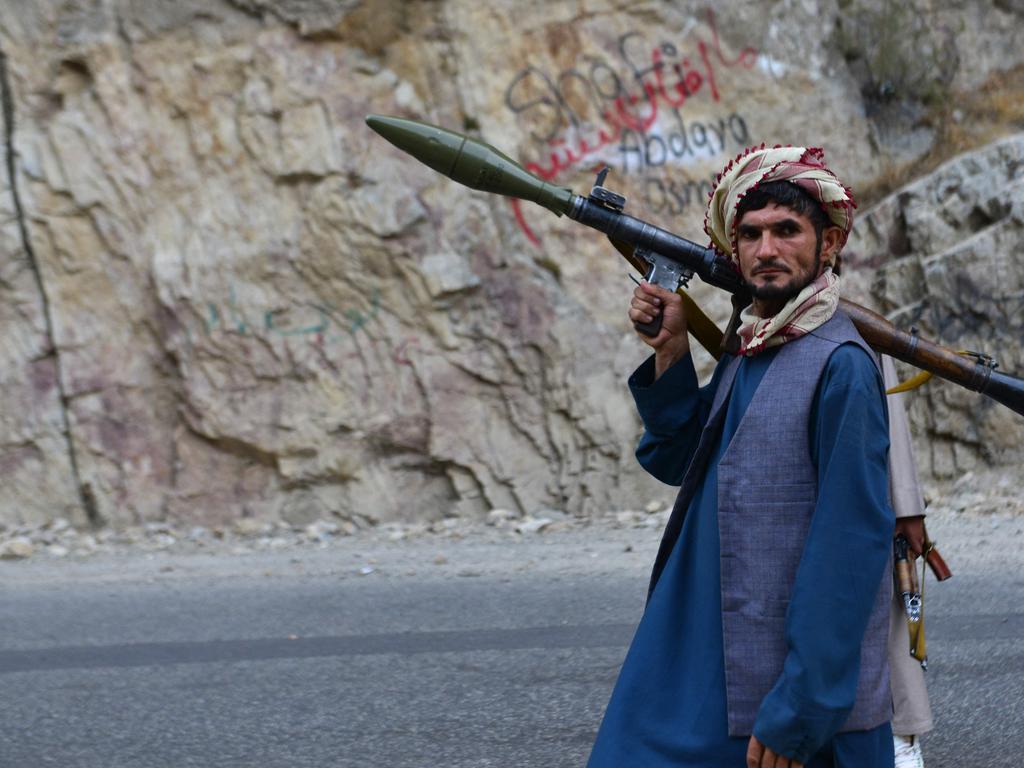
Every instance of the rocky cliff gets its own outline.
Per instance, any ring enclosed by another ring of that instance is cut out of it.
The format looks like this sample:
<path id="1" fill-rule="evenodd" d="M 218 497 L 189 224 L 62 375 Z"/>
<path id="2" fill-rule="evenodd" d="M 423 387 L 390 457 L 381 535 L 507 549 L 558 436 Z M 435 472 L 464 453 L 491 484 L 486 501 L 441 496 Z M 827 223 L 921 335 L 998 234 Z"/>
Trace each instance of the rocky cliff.
<path id="1" fill-rule="evenodd" d="M 1024 173 L 1024 133 L 963 155 L 903 188 L 865 214 L 847 255 L 859 274 L 874 275 L 870 292 L 879 309 L 901 328 L 918 328 L 923 337 L 940 340 L 956 350 L 979 351 L 994 357 L 1001 370 L 1024 376 Z M 1024 419 L 1001 405 L 949 383 L 934 380 L 925 385 L 911 401 L 910 414 L 918 433 L 917 452 L 922 469 L 938 478 L 957 477 L 986 465 L 1010 465 L 1021 462 L 1024 439 Z M 907 376 L 917 372 L 907 368 Z"/>
<path id="2" fill-rule="evenodd" d="M 762 142 L 822 145 L 843 180 L 875 194 L 913 182 L 865 216 L 865 235 L 850 246 L 851 291 L 951 345 L 997 349 L 1006 370 L 1024 372 L 1021 350 L 1019 136 L 927 173 L 943 159 L 1022 126 L 1014 110 L 1022 10 L 1012 3 L 770 2 L 759 4 L 350 0 L 186 0 L 169 4 L 128 0 L 0 0 L 0 55 L 4 112 L 0 193 L 0 335 L 4 391 L 0 420 L 0 521 L 34 524 L 57 517 L 119 525 L 157 520 L 214 525 L 245 516 L 298 523 L 329 517 L 404 520 L 483 515 L 490 509 L 590 511 L 635 507 L 671 493 L 641 474 L 631 455 L 640 428 L 622 380 L 645 357 L 622 312 L 631 288 L 624 263 L 599 236 L 539 209 L 469 192 L 402 156 L 364 127 L 367 112 L 408 115 L 483 136 L 545 178 L 584 191 L 602 163 L 637 214 L 697 240 L 713 173 L 745 146 Z M 1019 461 L 1023 434 L 1008 412 L 944 384 L 931 384 L 911 410 L 927 468 L 941 476 L 980 463 Z M 721 318 L 725 301 L 700 287 L 695 293 Z"/>

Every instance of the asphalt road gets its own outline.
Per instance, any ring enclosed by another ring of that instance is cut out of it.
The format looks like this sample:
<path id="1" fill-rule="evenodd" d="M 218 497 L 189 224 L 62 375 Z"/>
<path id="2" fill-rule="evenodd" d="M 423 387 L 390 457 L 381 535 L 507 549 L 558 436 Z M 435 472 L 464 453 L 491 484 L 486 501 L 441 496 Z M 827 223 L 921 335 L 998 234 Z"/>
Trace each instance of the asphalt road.
<path id="1" fill-rule="evenodd" d="M 557 534 L 520 543 L 419 542 L 244 556 L 177 555 L 98 559 L 82 563 L 0 563 L 0 767 L 338 766 L 365 768 L 583 766 L 641 607 L 655 532 L 631 530 Z M 940 586 L 929 585 L 930 690 L 939 728 L 924 741 L 928 768 L 1019 766 L 1024 717 L 1024 573 L 995 559 L 962 560 L 956 578 Z"/>

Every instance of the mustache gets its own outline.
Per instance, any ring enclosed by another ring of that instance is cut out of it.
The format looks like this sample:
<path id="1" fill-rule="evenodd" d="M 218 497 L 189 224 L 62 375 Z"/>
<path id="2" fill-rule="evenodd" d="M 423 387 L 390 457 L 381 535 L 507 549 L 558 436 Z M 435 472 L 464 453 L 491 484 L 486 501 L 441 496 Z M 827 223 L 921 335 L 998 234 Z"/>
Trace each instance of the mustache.
<path id="1" fill-rule="evenodd" d="M 775 271 L 790 272 L 781 262 L 772 261 L 772 262 L 763 263 L 757 268 L 752 271 L 752 275 L 758 274 L 764 271 Z"/>

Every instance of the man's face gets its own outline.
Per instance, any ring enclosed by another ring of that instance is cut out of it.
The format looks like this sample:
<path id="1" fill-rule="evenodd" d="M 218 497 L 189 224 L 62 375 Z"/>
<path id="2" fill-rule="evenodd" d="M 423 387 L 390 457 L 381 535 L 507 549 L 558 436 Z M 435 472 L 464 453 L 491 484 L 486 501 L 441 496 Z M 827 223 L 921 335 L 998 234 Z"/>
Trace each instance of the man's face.
<path id="1" fill-rule="evenodd" d="M 820 275 L 830 253 L 838 243 L 841 230 L 837 227 L 829 227 L 824 232 L 820 249 L 813 224 L 808 216 L 770 202 L 764 209 L 745 212 L 737 227 L 738 251 L 740 270 L 755 299 L 780 307 Z"/>

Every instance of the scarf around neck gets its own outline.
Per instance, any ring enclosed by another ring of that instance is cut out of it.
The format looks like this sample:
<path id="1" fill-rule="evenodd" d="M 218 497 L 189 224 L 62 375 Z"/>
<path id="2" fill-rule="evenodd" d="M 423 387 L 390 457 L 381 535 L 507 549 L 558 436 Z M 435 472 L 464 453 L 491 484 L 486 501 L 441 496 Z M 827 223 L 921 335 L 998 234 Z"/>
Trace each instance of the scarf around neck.
<path id="1" fill-rule="evenodd" d="M 810 332 L 831 319 L 837 309 L 840 296 L 838 277 L 827 267 L 824 272 L 790 301 L 775 315 L 765 318 L 757 317 L 749 306 L 741 315 L 743 323 L 737 331 L 740 338 L 739 355 L 752 356 L 764 350 L 789 342 Z"/>

